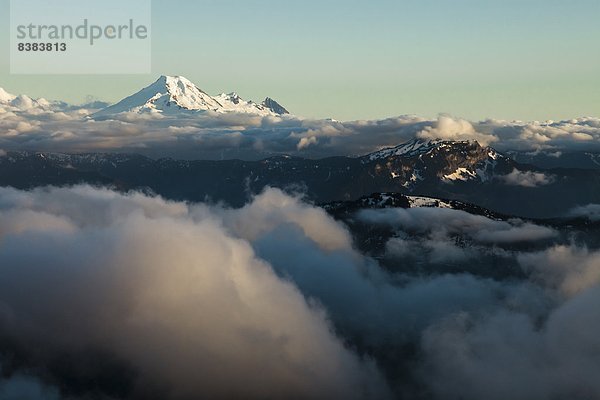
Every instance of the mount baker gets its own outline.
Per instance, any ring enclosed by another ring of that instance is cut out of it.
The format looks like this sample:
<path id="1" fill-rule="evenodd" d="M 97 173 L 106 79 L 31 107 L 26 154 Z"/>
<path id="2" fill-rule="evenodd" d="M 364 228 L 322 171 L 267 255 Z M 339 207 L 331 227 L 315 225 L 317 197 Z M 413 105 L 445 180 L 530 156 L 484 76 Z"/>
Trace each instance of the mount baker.
<path id="1" fill-rule="evenodd" d="M 220 113 L 227 113 L 232 112 L 236 113 L 253 114 L 264 116 L 273 116 L 289 114 L 287 110 L 276 101 L 268 97 L 260 104 L 243 99 L 235 92 L 213 96 L 209 95 L 189 80 L 180 76 L 163 76 L 149 86 L 113 105 L 92 114 L 91 118 L 101 118 L 126 112 L 143 113 L 159 113 L 166 114 L 193 113 L 209 111 Z"/>

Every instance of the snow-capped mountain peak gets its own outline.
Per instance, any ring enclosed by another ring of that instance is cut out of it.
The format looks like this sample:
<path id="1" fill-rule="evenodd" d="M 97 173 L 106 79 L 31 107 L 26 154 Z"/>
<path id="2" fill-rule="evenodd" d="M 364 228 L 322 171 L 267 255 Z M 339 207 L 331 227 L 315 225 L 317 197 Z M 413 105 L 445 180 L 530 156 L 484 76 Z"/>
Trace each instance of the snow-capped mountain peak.
<path id="1" fill-rule="evenodd" d="M 274 113 L 267 108 L 252 101 L 247 101 L 243 99 L 236 92 L 232 92 L 227 94 L 220 94 L 214 98 L 223 106 L 220 111 L 264 115 L 273 115 Z"/>
<path id="2" fill-rule="evenodd" d="M 235 92 L 230 92 L 232 93 L 224 94 L 219 95 L 225 98 L 229 101 L 235 104 L 239 104 L 239 103 L 244 100 L 239 96 L 239 94 Z"/>
<path id="3" fill-rule="evenodd" d="M 474 181 L 478 181 L 483 183 L 492 181 L 496 175 L 509 173 L 513 167 L 513 162 L 490 147 L 483 147 L 475 140 L 455 141 L 437 139 L 431 140 L 417 138 L 398 146 L 381 150 L 360 158 L 363 164 L 375 165 L 375 173 L 388 175 L 404 188 L 409 190 L 424 182 L 439 182 L 450 183 Z"/>
<path id="4" fill-rule="evenodd" d="M 152 112 L 175 113 L 185 110 L 189 111 L 206 110 L 216 110 L 222 107 L 220 103 L 202 90 L 186 78 L 179 76 L 168 76 L 162 75 L 156 81 L 147 87 L 111 106 L 93 114 L 93 117 L 97 117 L 117 114 L 125 112 Z"/>
<path id="5" fill-rule="evenodd" d="M 190 113 L 206 111 L 211 111 L 219 113 L 233 112 L 255 114 L 264 116 L 278 114 L 269 108 L 250 101 L 243 100 L 237 93 L 222 94 L 214 97 L 206 93 L 189 80 L 181 76 L 162 76 L 149 86 L 111 106 L 91 115 L 95 118 L 108 116 L 126 112 L 142 113 L 149 112 L 167 114 Z"/>
<path id="6" fill-rule="evenodd" d="M 157 93 L 161 93 L 163 88 L 164 87 L 168 96 L 167 103 L 175 104 L 183 109 L 192 110 L 218 109 L 220 105 L 217 101 L 183 76 L 166 76 L 162 75 L 157 81 L 160 91 Z"/>
<path id="7" fill-rule="evenodd" d="M 26 95 L 14 95 L 7 92 L 4 89 L 0 88 L 0 103 L 4 109 L 7 109 L 13 111 L 25 111 L 35 109 L 40 110 L 38 111 L 62 110 L 62 107 L 65 103 L 54 101 L 49 101 L 43 98 L 32 98 Z"/>
<path id="8" fill-rule="evenodd" d="M 264 107 L 274 112 L 275 113 L 280 115 L 289 114 L 289 111 L 278 103 L 278 102 L 269 97 L 268 97 L 260 104 Z"/>
<path id="9" fill-rule="evenodd" d="M 368 155 L 369 160 L 372 161 L 389 157 L 394 156 L 412 157 L 428 153 L 433 150 L 442 148 L 447 149 L 462 145 L 480 145 L 475 141 L 453 141 L 438 139 L 431 139 L 433 140 L 416 138 L 412 140 L 395 147 L 383 149 Z"/>
<path id="10" fill-rule="evenodd" d="M 7 103 L 12 101 L 17 97 L 7 92 L 2 88 L 0 88 L 0 102 Z"/>

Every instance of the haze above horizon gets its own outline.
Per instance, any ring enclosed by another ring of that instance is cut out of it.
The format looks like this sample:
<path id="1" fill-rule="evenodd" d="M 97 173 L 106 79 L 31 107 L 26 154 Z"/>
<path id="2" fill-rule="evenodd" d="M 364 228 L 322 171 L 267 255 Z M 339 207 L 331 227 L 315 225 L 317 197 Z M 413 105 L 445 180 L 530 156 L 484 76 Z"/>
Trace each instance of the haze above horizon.
<path id="1" fill-rule="evenodd" d="M 272 0 L 256 1 L 204 1 L 176 0 L 167 2 L 153 1 L 153 75 L 9 75 L 9 58 L 0 58 L 0 86 L 13 93 L 83 103 L 86 97 L 115 102 L 150 84 L 161 74 L 186 76 L 209 94 L 235 91 L 246 99 L 274 98 L 295 114 L 318 118 L 330 117 L 341 120 L 372 119 L 414 113 L 428 118 L 443 112 L 471 119 L 496 118 L 530 120 L 559 119 L 598 114 L 600 107 L 600 54 L 598 40 L 600 36 L 600 2 L 593 0 L 560 1 L 554 0 L 523 0 L 491 1 L 460 0 L 452 2 L 442 0 L 408 1 L 377 0 L 367 4 L 356 0 L 319 2 L 315 0 L 284 4 Z M 0 23 L 9 26 L 8 0 L 0 0 Z M 8 55 L 9 39 L 7 29 L 0 32 L 0 48 Z"/>

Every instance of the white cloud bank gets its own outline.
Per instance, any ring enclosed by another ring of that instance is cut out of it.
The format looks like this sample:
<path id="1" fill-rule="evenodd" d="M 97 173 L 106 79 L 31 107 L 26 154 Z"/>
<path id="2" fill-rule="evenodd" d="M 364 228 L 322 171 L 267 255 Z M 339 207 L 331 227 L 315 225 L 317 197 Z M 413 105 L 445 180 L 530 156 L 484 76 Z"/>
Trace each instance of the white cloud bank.
<path id="1" fill-rule="evenodd" d="M 477 140 L 483 145 L 491 145 L 500 150 L 577 150 L 600 151 L 600 118 L 582 118 L 557 122 L 529 122 L 490 120 L 475 122 L 443 115 L 434 120 L 407 115 L 383 120 L 342 122 L 331 120 L 314 120 L 288 116 L 279 117 L 229 113 L 225 114 L 206 112 L 194 116 L 126 113 L 117 115 L 111 120 L 92 120 L 86 117 L 96 109 L 21 97 L 10 101 L 0 101 L 0 148 L 7 150 L 23 150 L 69 152 L 119 151 L 142 153 L 154 157 L 197 158 L 241 158 L 256 159 L 275 154 L 286 153 L 309 157 L 322 157 L 336 155 L 361 155 L 405 142 L 414 138 L 456 140 Z"/>
<path id="2" fill-rule="evenodd" d="M 120 393 L 112 393 L 120 398 L 145 398 L 155 392 L 163 399 L 220 398 L 361 398 L 386 397 L 387 387 L 373 365 L 350 352 L 333 333 L 323 310 L 309 303 L 292 284 L 277 277 L 268 263 L 258 258 L 247 241 L 232 236 L 219 220 L 218 215 L 203 206 L 193 207 L 138 195 L 124 196 L 110 191 L 81 187 L 73 189 L 41 189 L 26 193 L 0 188 L 0 316 L 0 349 L 11 341 L 29 370 L 47 370 L 41 376 L 53 375 L 55 385 L 66 387 L 73 382 L 62 382 L 53 360 L 62 356 L 65 363 L 85 363 L 89 381 L 98 380 L 103 368 L 113 368 L 123 375 L 90 390 L 104 390 L 106 395 L 133 371 Z M 322 235 L 332 223 L 314 210 L 297 206 L 290 213 L 303 212 L 302 224 L 309 234 Z M 330 244 L 335 248 L 348 239 L 343 229 L 336 228 L 330 232 L 341 236 Z M 107 359 L 86 360 L 86 350 L 97 351 Z M 268 192 L 255 205 L 275 195 L 275 203 L 282 200 L 281 194 Z M 265 214 L 266 224 L 279 222 Z M 247 210 L 254 221 L 256 211 Z M 279 215 L 286 220 L 284 207 Z M 247 216 L 240 215 L 239 226 Z"/>
<path id="3" fill-rule="evenodd" d="M 530 188 L 548 185 L 554 182 L 555 177 L 543 173 L 528 171 L 520 171 L 515 168 L 511 173 L 504 176 L 499 177 L 505 184 L 513 186 L 517 186 L 528 187 Z"/>
<path id="4" fill-rule="evenodd" d="M 567 213 L 567 216 L 572 217 L 586 218 L 593 222 L 600 221 L 600 204 L 587 204 L 589 205 L 581 206 L 577 207 Z"/>
<path id="5" fill-rule="evenodd" d="M 389 275 L 354 249 L 349 232 L 322 210 L 271 188 L 240 209 L 167 201 L 137 193 L 126 194 L 84 186 L 71 188 L 45 188 L 26 192 L 0 187 L 0 362 L 6 379 L 0 381 L 0 393 L 45 393 L 49 398 L 57 393 L 68 398 L 178 399 L 209 398 L 387 398 L 392 390 L 396 397 L 411 398 L 417 393 L 432 399 L 547 399 L 556 393 L 561 398 L 600 397 L 597 307 L 600 302 L 599 251 L 562 245 L 534 251 L 517 251 L 516 263 L 528 277 L 501 281 L 464 274 Z M 364 212 L 358 217 L 376 224 L 385 224 L 425 238 L 440 257 L 458 257 L 447 239 L 454 234 L 466 235 L 482 246 L 541 243 L 555 237 L 555 230 L 517 220 L 497 221 L 455 210 L 413 209 Z"/>
<path id="6" fill-rule="evenodd" d="M 477 132 L 472 123 L 463 119 L 456 119 L 447 115 L 438 116 L 438 120 L 431 126 L 425 127 L 422 131 L 417 134 L 417 137 L 424 139 L 437 139 L 457 141 L 464 140 L 477 140 L 482 146 L 487 146 L 499 140 L 494 134 L 488 134 Z"/>

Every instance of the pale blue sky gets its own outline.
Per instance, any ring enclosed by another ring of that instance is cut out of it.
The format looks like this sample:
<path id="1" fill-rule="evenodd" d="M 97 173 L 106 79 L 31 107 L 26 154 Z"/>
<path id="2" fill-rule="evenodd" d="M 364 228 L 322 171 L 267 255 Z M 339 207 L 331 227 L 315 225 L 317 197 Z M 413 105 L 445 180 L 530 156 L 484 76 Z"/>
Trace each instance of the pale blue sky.
<path id="1" fill-rule="evenodd" d="M 154 0 L 153 5 L 153 74 L 120 76 L 21 76 L 9 74 L 8 49 L 8 0 L 0 0 L 0 52 L 0 86 L 11 92 L 81 103 L 89 94 L 106 101 L 115 101 L 154 81 L 159 74 L 184 75 L 210 93 L 237 91 L 242 97 L 258 100 L 270 95 L 297 114 L 310 117 L 331 117 L 344 120 L 415 114 L 431 117 L 443 112 L 472 119 L 495 118 L 532 120 L 557 119 L 600 114 L 600 0 L 370 0 L 306 0 L 302 1 L 266 0 Z"/>

